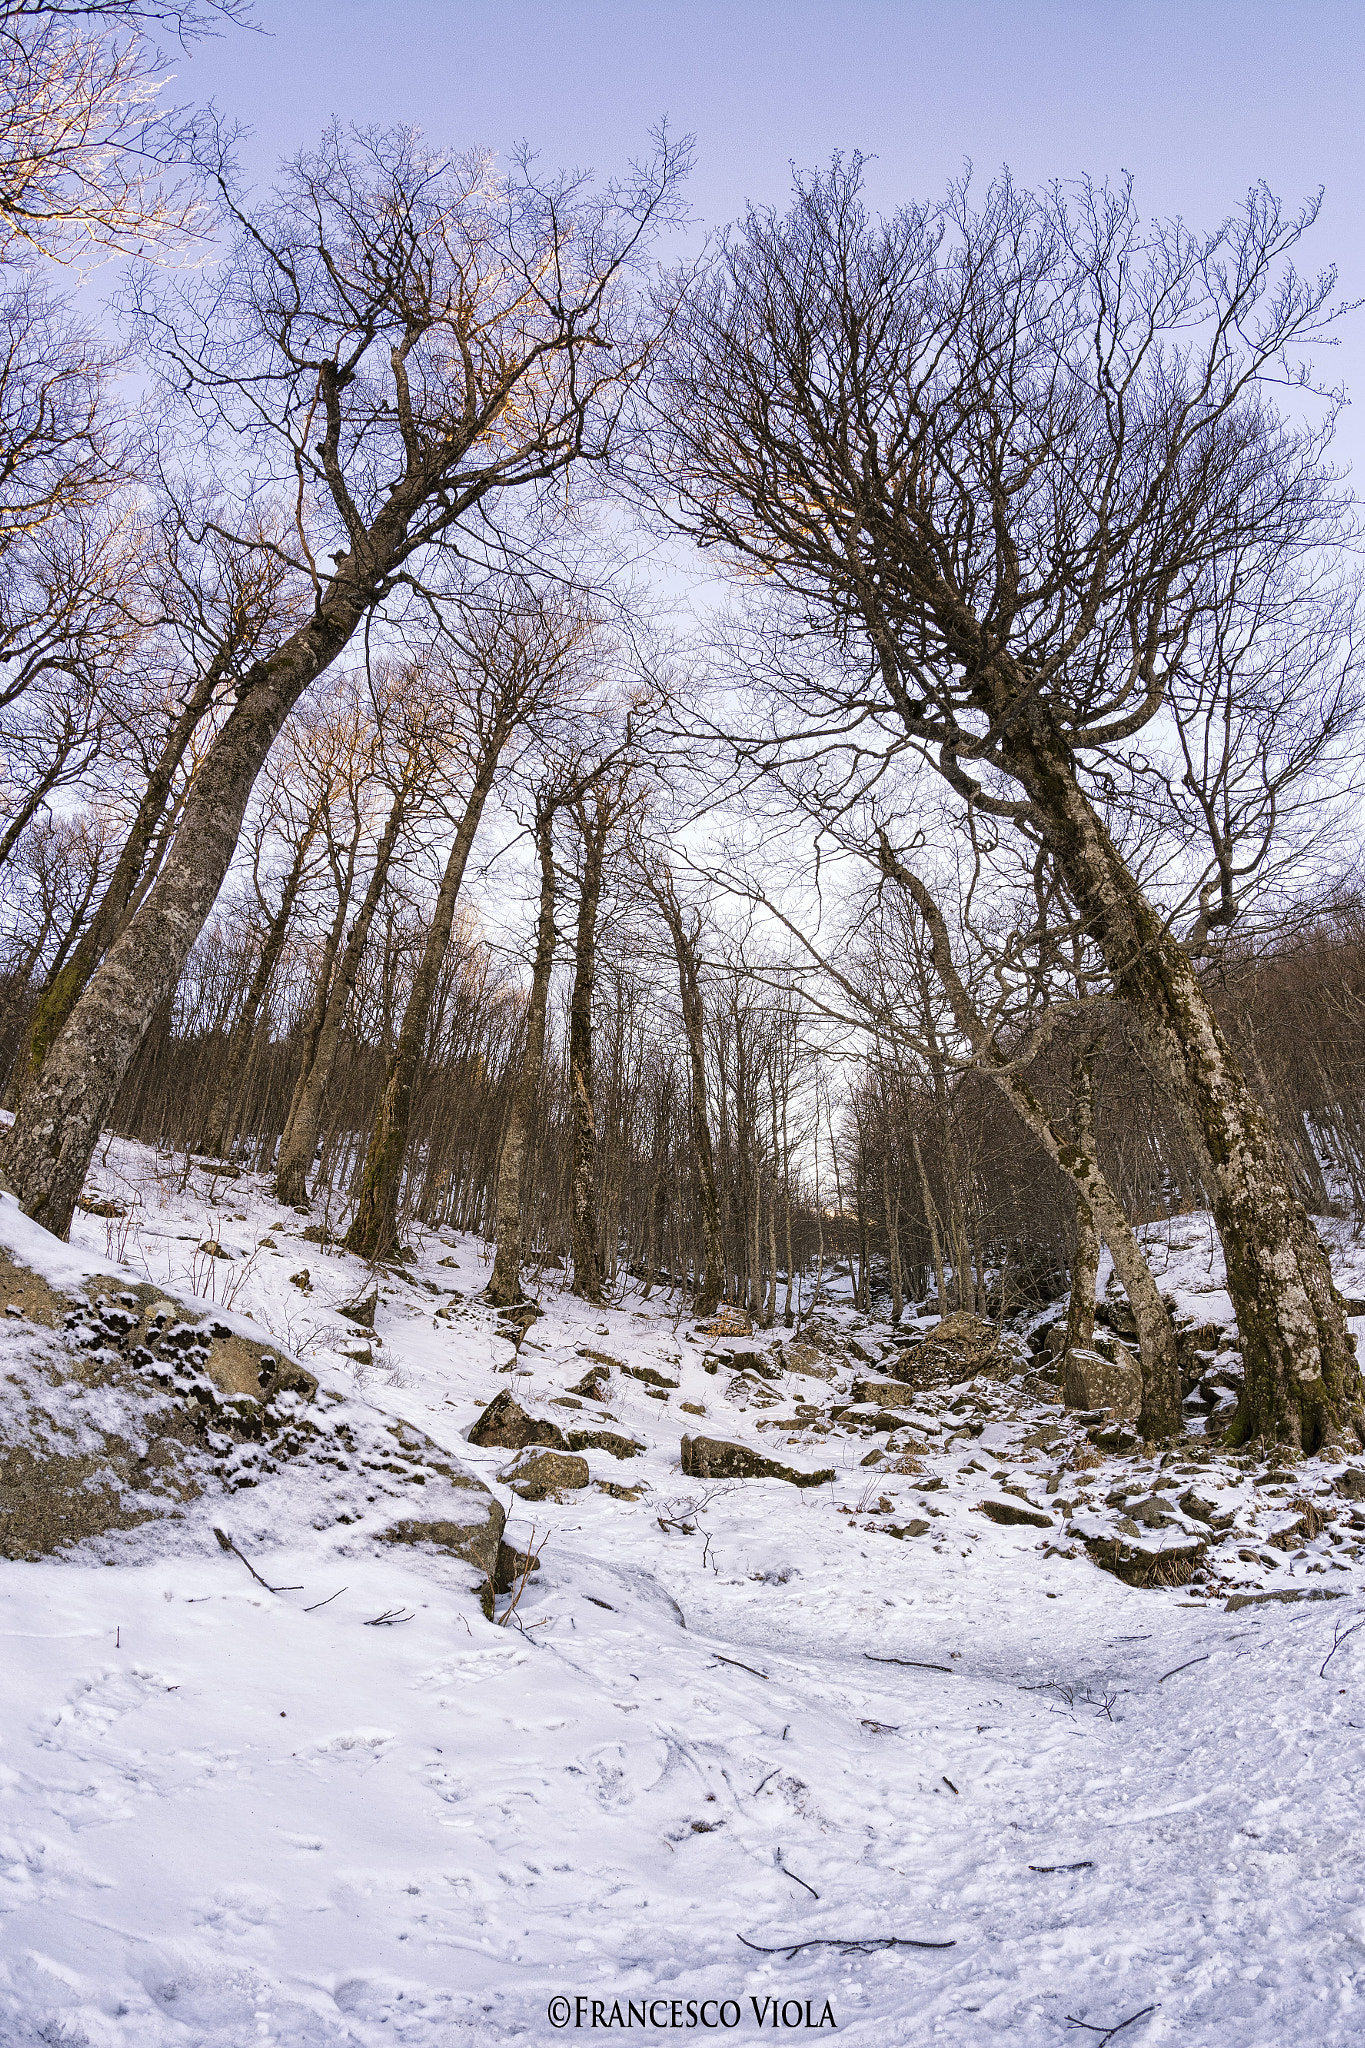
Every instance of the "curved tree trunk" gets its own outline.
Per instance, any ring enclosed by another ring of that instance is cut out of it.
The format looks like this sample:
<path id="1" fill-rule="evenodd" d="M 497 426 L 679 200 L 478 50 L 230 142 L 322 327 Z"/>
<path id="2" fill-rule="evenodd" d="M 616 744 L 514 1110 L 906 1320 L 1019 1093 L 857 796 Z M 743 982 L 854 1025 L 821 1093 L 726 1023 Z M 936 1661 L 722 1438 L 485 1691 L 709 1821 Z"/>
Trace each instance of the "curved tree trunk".
<path id="1" fill-rule="evenodd" d="M 26 1094 L 89 981 L 122 928 L 126 911 L 133 902 L 157 825 L 163 819 L 174 778 L 198 724 L 210 706 L 226 672 L 230 652 L 226 649 L 208 666 L 190 694 L 159 755 L 114 868 L 91 923 L 65 965 L 54 971 L 35 1009 L 17 1073 L 20 1099 Z"/>
<path id="2" fill-rule="evenodd" d="M 94 1149 L 125 1076 L 156 1012 L 172 996 L 189 951 L 208 917 L 235 850 L 247 802 L 266 756 L 298 697 L 344 649 L 366 609 L 367 597 L 358 585 L 337 580 L 309 621 L 248 673 L 235 705 L 196 773 L 164 868 L 133 921 L 125 928 L 84 990 L 19 1108 L 5 1153 L 6 1168 L 24 1211 L 64 1238 Z"/>
<path id="3" fill-rule="evenodd" d="M 881 855 L 886 872 L 909 891 L 922 915 L 930 935 L 932 957 L 959 1029 L 971 1044 L 981 1064 L 1052 1159 L 1072 1181 L 1108 1246 L 1137 1321 L 1143 1383 L 1140 1424 L 1144 1437 L 1160 1440 L 1178 1433 L 1181 1422 L 1181 1389 L 1173 1324 L 1130 1223 L 1097 1162 L 1092 1135 L 1070 1135 L 1060 1127 L 1028 1084 L 1013 1070 L 974 1007 L 953 963 L 946 925 L 925 884 L 899 863 L 884 840 Z"/>
<path id="4" fill-rule="evenodd" d="M 1106 961 L 1117 994 L 1129 1004 L 1143 1031 L 1153 1061 L 1173 1094 L 1191 1141 L 1208 1163 L 1211 1201 L 1225 1256 L 1228 1289 L 1236 1312 L 1245 1370 L 1245 1394 L 1233 1429 L 1239 1440 L 1262 1436 L 1312 1453 L 1338 1437 L 1347 1421 L 1365 1430 L 1360 1373 L 1348 1341 L 1344 1306 L 1332 1280 L 1327 1255 L 1298 1196 L 1269 1114 L 1246 1080 L 1188 956 L 1148 901 L 1078 784 L 1065 743 L 1035 699 L 1003 737 L 1002 749 L 1036 809 L 1049 848 Z"/>
<path id="5" fill-rule="evenodd" d="M 493 779 L 497 748 L 485 757 L 462 814 L 442 878 L 433 917 L 388 1068 L 364 1166 L 356 1212 L 345 1240 L 347 1249 L 372 1259 L 387 1257 L 396 1246 L 399 1200 L 408 1143 L 412 1101 L 438 984 L 453 925 L 455 907 L 464 872 Z"/>
<path id="6" fill-rule="evenodd" d="M 494 1266 L 486 1292 L 494 1306 L 509 1307 L 523 1298 L 520 1281 L 522 1169 L 543 1064 L 549 987 L 554 955 L 555 867 L 553 853 L 553 819 L 556 806 L 548 803 L 537 814 L 536 837 L 541 873 L 541 887 L 532 980 L 522 1063 L 514 1090 L 499 1163 L 496 1196 L 496 1250 Z"/>
<path id="7" fill-rule="evenodd" d="M 385 888 L 392 857 L 404 819 L 404 800 L 400 796 L 392 806 L 377 848 L 373 871 L 334 978 L 330 974 L 330 962 L 324 962 L 318 994 L 326 999 L 312 1050 L 296 1086 L 280 1147 L 276 1175 L 276 1199 L 297 1209 L 307 1206 L 307 1176 L 314 1160 L 338 1045 L 377 906 Z"/>

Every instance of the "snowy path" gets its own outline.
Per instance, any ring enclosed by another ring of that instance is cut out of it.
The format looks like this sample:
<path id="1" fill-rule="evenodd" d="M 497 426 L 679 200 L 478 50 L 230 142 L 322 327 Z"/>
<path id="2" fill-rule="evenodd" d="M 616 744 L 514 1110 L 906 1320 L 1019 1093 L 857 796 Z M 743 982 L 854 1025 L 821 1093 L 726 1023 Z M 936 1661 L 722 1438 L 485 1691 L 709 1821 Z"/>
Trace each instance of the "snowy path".
<path id="1" fill-rule="evenodd" d="M 691 1537 L 659 1528 L 660 1500 L 703 1491 L 676 1470 L 682 1416 L 619 1379 L 611 1412 L 652 1448 L 627 1466 L 594 1453 L 594 1475 L 653 1487 L 636 1502 L 593 1491 L 513 1513 L 509 1537 L 547 1539 L 511 1628 L 485 1621 L 463 1566 L 331 1524 L 271 1533 L 268 1487 L 214 1505 L 278 1596 L 196 1533 L 137 1562 L 0 1564 L 0 2042 L 143 2048 L 538 2042 L 588 2035 L 550 2026 L 550 1999 L 737 2001 L 728 2039 L 769 2039 L 773 1997 L 833 2013 L 820 2036 L 856 2043 L 1074 2043 L 1151 2005 L 1121 2044 L 1348 2044 L 1365 2030 L 1364 1630 L 1317 1676 L 1334 1634 L 1364 1612 L 1354 1571 L 1344 1600 L 1227 1611 L 1176 1592 L 1137 1592 L 1021 1529 L 968 1520 L 967 1495 L 941 1491 L 934 1539 L 895 1541 L 838 1512 L 861 1498 L 869 1475 L 843 1460 L 833 1489 L 750 1481 L 716 1498 Z M 509 1355 L 477 1317 L 446 1326 L 397 1297 L 381 1320 L 386 1368 L 404 1383 L 371 1391 L 493 1477 L 505 1454 L 472 1451 L 461 1437 Z M 584 1344 L 674 1371 L 720 1435 L 742 1432 L 669 1318 L 593 1311 L 549 1294 L 518 1396 L 562 1390 Z M 756 1945 L 895 1934 L 952 1948 L 759 1956 Z M 299 1251 L 289 1246 L 236 1306 L 279 1320 Z M 432 1240 L 420 1270 L 460 1285 L 473 1292 L 472 1252 Z M 350 1262 L 308 1246 L 318 1290 L 343 1299 Z M 909 1507 L 916 1484 L 877 1477 Z M 411 1620 L 365 1626 L 391 1608 Z"/>

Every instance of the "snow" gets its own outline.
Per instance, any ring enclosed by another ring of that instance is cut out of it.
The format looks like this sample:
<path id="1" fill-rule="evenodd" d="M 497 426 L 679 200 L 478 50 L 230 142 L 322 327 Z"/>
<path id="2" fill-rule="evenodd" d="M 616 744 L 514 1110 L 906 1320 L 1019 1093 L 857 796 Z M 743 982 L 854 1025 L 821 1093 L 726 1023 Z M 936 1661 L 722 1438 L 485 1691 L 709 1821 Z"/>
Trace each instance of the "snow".
<path id="1" fill-rule="evenodd" d="M 546 2011 L 554 1997 L 682 2001 L 681 2028 L 633 2026 L 630 2037 L 664 2041 L 686 2027 L 686 2001 L 736 2000 L 740 2040 L 772 2034 L 773 2001 L 801 2001 L 801 2033 L 873 2045 L 1060 2042 L 1153 2007 L 1118 2038 L 1153 2043 L 1354 2043 L 1365 1985 L 1362 1563 L 1331 1484 L 1336 1467 L 1303 1466 L 1281 1482 L 1196 1438 L 1170 1463 L 1098 1458 L 1062 1411 L 1017 1386 L 923 1397 L 905 1414 L 920 1472 L 861 1462 L 884 1437 L 827 1422 L 866 1366 L 847 1358 L 832 1382 L 790 1374 L 770 1389 L 777 1405 L 720 1365 L 674 1298 L 594 1310 L 539 1281 L 544 1311 L 517 1353 L 476 1298 L 487 1269 L 483 1247 L 448 1234 L 419 1234 L 403 1277 L 384 1275 L 370 1365 L 348 1357 L 366 1340 L 337 1313 L 373 1283 L 361 1262 L 302 1238 L 249 1176 L 225 1185 L 110 1146 L 91 1196 L 141 1196 L 131 1219 L 79 1218 L 68 1250 L 0 1202 L 0 1244 L 64 1287 L 96 1272 L 147 1278 L 292 1348 L 330 1391 L 318 1421 L 391 1422 L 425 1433 L 495 1491 L 508 1512 L 507 1540 L 542 1562 L 489 1622 L 459 1558 L 378 1540 L 401 1481 L 371 1500 L 312 1460 L 285 1461 L 255 1484 L 210 1493 L 179 1518 L 89 1542 L 69 1558 L 0 1563 L 0 2041 L 138 2048 L 407 2043 L 409 2048 L 558 2038 Z M 630 1461 L 589 1449 L 594 1482 L 643 1490 L 636 1499 L 595 1485 L 534 1505 L 498 1479 L 510 1455 L 466 1442 L 465 1432 L 497 1391 L 568 1427 L 614 1429 L 647 1447 Z M 1131 1525 L 1157 1553 L 1168 1539 L 1210 1534 L 1178 1501 L 1188 1490 L 1231 1523 L 1203 1584 L 1139 1591 L 1098 1569 L 1080 1539 L 1114 1532 L 1129 1500 L 1167 1499 L 1171 1520 L 1157 1531 Z M 712 1433 L 809 1471 L 833 1464 L 833 1485 L 802 1490 L 776 1480 L 718 1486 L 683 1478 L 679 1439 Z M 1227 1321 L 1206 1219 L 1161 1226 L 1163 1283 L 1199 1321 Z M 612 1370 L 607 1401 L 567 1395 L 598 1352 L 681 1383 L 657 1401 L 646 1383 Z M 1338 1510 L 1336 1525 L 1294 1549 L 1266 1548 L 1301 1496 Z M 953 1947 L 757 1954 L 758 1947 L 890 1935 Z M 24 1372 L 34 1333 L 19 1319 L 0 1322 L 0 1373 Z M 882 1333 L 845 1307 L 828 1311 L 826 1329 L 876 1355 Z M 1049 1516 L 1049 1527 L 997 1525 L 973 1510 L 1012 1501 Z M 1228 1607 L 1228 1598 L 1284 1591 L 1337 1597 Z M 761 1427 L 818 1403 L 817 1427 Z M 1357 1292 L 1355 1249 L 1336 1245 L 1345 1287 Z M 214 1522 L 279 1593 L 256 1584 Z M 197 1249 L 214 1238 L 240 1256 L 210 1261 Z"/>

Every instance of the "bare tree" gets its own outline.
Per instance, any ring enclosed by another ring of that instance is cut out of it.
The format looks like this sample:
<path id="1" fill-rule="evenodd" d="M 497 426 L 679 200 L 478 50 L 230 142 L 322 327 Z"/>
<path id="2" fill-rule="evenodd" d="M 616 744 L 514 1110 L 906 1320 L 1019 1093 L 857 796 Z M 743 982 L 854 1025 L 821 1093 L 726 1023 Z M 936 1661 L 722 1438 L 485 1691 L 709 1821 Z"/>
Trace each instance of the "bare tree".
<path id="1" fill-rule="evenodd" d="M 653 339 L 626 292 L 628 271 L 669 202 L 681 161 L 670 145 L 632 185 L 594 200 L 579 183 L 498 182 L 483 158 L 438 159 L 407 133 L 346 138 L 334 132 L 290 168 L 272 203 L 255 215 L 225 196 L 239 238 L 217 278 L 143 294 L 144 333 L 208 427 L 237 429 L 257 449 L 263 469 L 295 485 L 296 523 L 290 560 L 313 592 L 310 616 L 255 659 L 193 784 L 160 876 L 81 997 L 22 1106 L 7 1147 L 7 1167 L 25 1209 L 64 1234 L 100 1128 L 152 1017 L 168 997 L 222 883 L 257 773 L 294 702 L 336 659 L 379 604 L 414 585 L 423 564 L 511 494 L 525 493 L 605 449 L 622 391 L 647 359 Z"/>
<path id="2" fill-rule="evenodd" d="M 1242 1427 L 1313 1451 L 1361 1415 L 1360 1382 L 1325 1254 L 1298 1199 L 1270 1118 L 1246 1079 L 1189 957 L 1135 878 L 1096 806 L 1106 762 L 1158 719 L 1221 560 L 1247 538 L 1287 578 L 1344 531 L 1341 497 L 1322 453 L 1330 425 L 1297 425 L 1273 408 L 1266 381 L 1320 339 L 1331 319 L 1332 276 L 1305 283 L 1290 260 L 1316 209 L 1288 218 L 1263 188 L 1210 234 L 1138 220 L 1130 192 L 1084 184 L 1031 197 L 1002 176 L 975 204 L 967 186 L 878 223 L 865 214 L 857 160 L 801 181 L 789 215 L 753 212 L 699 281 L 676 332 L 650 427 L 653 465 L 689 529 L 788 596 L 796 620 L 826 636 L 832 655 L 781 706 L 786 730 L 840 729 L 890 754 L 918 749 L 968 803 L 1042 840 L 1204 1155 L 1248 1372 Z"/>

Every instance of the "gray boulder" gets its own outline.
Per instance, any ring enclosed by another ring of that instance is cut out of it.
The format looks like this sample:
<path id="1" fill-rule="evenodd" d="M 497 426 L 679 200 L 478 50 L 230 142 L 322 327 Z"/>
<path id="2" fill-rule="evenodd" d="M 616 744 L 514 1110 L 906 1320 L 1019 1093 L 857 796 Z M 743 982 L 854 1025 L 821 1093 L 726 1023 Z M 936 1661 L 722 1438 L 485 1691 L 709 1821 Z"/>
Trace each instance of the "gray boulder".
<path id="1" fill-rule="evenodd" d="M 1142 1389 L 1140 1362 L 1133 1354 L 1125 1351 L 1120 1360 L 1109 1360 L 1094 1350 L 1072 1348 L 1066 1355 L 1063 1379 L 1063 1398 L 1068 1407 L 1089 1411 L 1104 1409 L 1117 1419 L 1135 1419 L 1140 1412 Z"/>
<path id="2" fill-rule="evenodd" d="M 468 1441 L 475 1446 L 518 1450 L 537 1445 L 563 1451 L 566 1447 L 564 1437 L 557 1425 L 545 1419 L 531 1417 L 522 1409 L 509 1392 L 503 1391 L 497 1395 L 469 1430 Z"/>
<path id="3" fill-rule="evenodd" d="M 746 1446 L 710 1438 L 684 1436 L 681 1441 L 682 1469 L 686 1476 L 707 1479 L 746 1478 L 764 1478 L 779 1479 L 805 1489 L 831 1481 L 835 1476 L 833 1468 L 804 1473 L 764 1457 Z"/>

